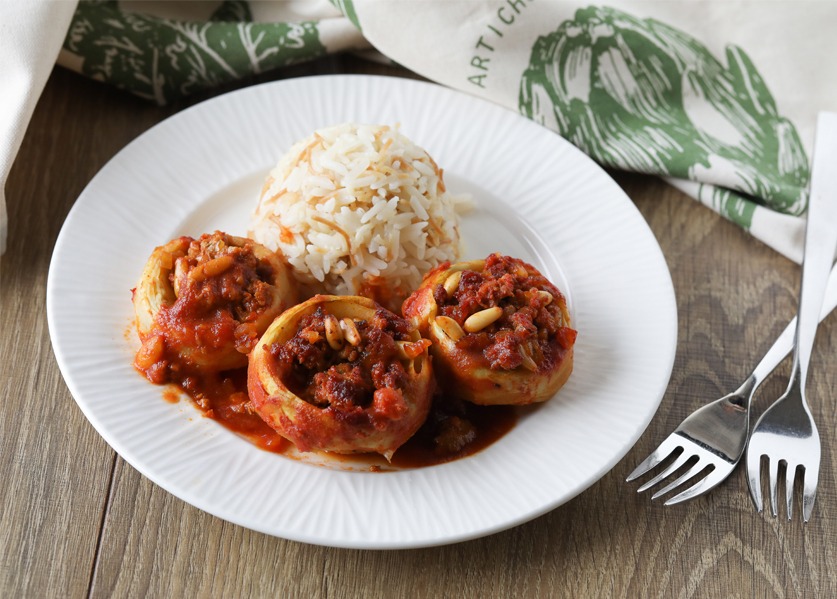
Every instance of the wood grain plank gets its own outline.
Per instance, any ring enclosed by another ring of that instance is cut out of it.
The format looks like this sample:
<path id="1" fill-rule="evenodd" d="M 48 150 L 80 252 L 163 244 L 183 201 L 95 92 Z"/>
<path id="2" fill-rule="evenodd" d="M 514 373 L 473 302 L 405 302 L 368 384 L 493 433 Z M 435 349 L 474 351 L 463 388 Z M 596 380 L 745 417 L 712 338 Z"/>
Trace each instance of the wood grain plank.
<path id="1" fill-rule="evenodd" d="M 0 478 L 0 589 L 5 597 L 86 597 L 109 475 L 115 456 L 76 407 L 60 375 L 50 345 L 44 304 L 48 264 L 59 226 L 76 197 L 103 158 L 86 136 L 78 136 L 78 128 L 90 123 L 64 120 L 72 106 L 67 88 L 53 83 L 48 86 L 37 108 L 6 187 L 10 223 L 7 252 L 0 260 L 3 281 L 0 287 Z"/>

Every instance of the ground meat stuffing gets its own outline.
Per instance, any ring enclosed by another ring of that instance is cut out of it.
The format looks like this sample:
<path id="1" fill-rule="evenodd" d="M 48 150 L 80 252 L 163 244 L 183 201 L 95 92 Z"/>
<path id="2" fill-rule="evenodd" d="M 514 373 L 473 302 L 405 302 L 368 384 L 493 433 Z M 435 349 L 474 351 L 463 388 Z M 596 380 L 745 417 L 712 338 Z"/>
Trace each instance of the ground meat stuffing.
<path id="1" fill-rule="evenodd" d="M 467 333 L 456 342 L 457 348 L 482 354 L 491 369 L 514 369 L 522 366 L 530 370 L 539 370 L 543 364 L 548 363 L 558 347 L 568 349 L 575 341 L 576 332 L 567 326 L 568 321 L 561 292 L 533 267 L 518 259 L 492 253 L 486 260 L 484 272 L 463 271 L 458 287 L 450 295 L 441 283 L 432 291 L 440 314 L 451 318 L 464 328 L 466 320 L 475 313 L 494 307 L 501 307 L 502 313 L 498 319 L 481 330 Z"/>
<path id="2" fill-rule="evenodd" d="M 455 455 L 477 439 L 480 428 L 475 424 L 482 420 L 476 415 L 485 411 L 486 406 L 479 406 L 451 397 L 445 396 L 440 388 L 436 388 L 431 409 L 425 422 L 415 436 L 416 442 L 420 442 L 422 446 L 430 449 L 435 456 L 440 457 Z M 488 412 L 497 406 L 490 406 Z"/>
<path id="3" fill-rule="evenodd" d="M 389 419 L 397 420 L 406 412 L 407 406 L 402 394 L 408 376 L 399 358 L 398 342 L 407 342 L 408 349 L 424 350 L 424 341 L 410 343 L 410 324 L 405 320 L 383 309 L 378 309 L 370 320 L 352 320 L 360 337 L 356 346 L 345 340 L 341 349 L 333 349 L 327 340 L 326 329 L 327 314 L 321 306 L 314 312 L 301 318 L 295 336 L 285 343 L 276 343 L 267 348 L 273 357 L 283 382 L 291 392 L 311 404 L 321 408 L 331 407 L 345 412 L 372 407 L 376 413 Z"/>
<path id="4" fill-rule="evenodd" d="M 172 345 L 184 344 L 193 349 L 210 353 L 232 347 L 242 354 L 248 354 L 257 344 L 259 336 L 255 322 L 273 303 L 273 290 L 270 284 L 274 276 L 273 269 L 268 262 L 257 258 L 251 245 L 236 247 L 232 238 L 224 233 L 218 231 L 195 239 L 184 237 L 178 241 L 189 244 L 184 256 L 164 253 L 160 256 L 161 268 L 170 270 L 168 277 L 177 298 L 170 307 L 163 306 L 155 318 L 153 329 L 145 338 L 135 360 L 135 365 L 152 383 L 161 384 L 171 381 L 180 384 L 193 375 L 200 377 L 205 376 L 206 367 L 200 367 L 169 352 Z"/>
<path id="5" fill-rule="evenodd" d="M 187 254 L 174 260 L 174 266 L 169 277 L 178 298 L 170 312 L 171 318 L 204 319 L 215 315 L 217 320 L 229 322 L 233 325 L 236 348 L 242 353 L 249 353 L 258 341 L 258 334 L 253 323 L 272 302 L 272 294 L 269 282 L 273 276 L 273 269 L 265 262 L 257 258 L 251 245 L 236 247 L 228 234 L 217 232 L 191 241 Z"/>

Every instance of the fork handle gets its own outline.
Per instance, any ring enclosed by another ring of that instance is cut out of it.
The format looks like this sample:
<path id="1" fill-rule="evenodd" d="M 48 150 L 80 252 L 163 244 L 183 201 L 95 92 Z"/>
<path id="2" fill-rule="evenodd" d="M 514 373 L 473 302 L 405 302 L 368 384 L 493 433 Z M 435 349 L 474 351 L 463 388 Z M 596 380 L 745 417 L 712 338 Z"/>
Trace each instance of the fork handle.
<path id="1" fill-rule="evenodd" d="M 837 177 L 834 173 L 834 167 L 837 163 L 837 113 L 820 112 L 818 117 L 812 167 L 812 176 L 810 189 L 800 290 L 799 305 L 795 343 L 794 363 L 789 387 L 796 382 L 804 394 L 807 374 L 828 274 L 833 264 L 835 251 L 837 247 Z"/>
<path id="2" fill-rule="evenodd" d="M 754 370 L 751 376 L 759 384 L 782 362 L 793 349 L 797 318 L 794 317 L 764 356 Z M 837 266 L 834 266 L 829 276 L 819 318 L 820 322 L 828 316 L 837 306 Z"/>

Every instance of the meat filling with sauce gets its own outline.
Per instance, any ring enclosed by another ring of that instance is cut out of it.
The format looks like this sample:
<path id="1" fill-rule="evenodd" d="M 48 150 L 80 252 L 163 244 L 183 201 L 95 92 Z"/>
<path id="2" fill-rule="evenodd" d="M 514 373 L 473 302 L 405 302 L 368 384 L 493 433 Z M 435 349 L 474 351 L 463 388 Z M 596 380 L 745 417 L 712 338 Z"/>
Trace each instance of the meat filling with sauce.
<path id="1" fill-rule="evenodd" d="M 236 349 L 243 354 L 249 353 L 258 341 L 258 333 L 252 323 L 272 302 L 270 286 L 267 282 L 273 275 L 272 266 L 258 260 L 251 245 L 240 247 L 232 245 L 228 235 L 218 232 L 191 242 L 186 256 L 176 259 L 170 279 L 178 298 L 170 313 L 175 318 L 199 320 L 207 318 L 217 318 L 226 324 L 227 333 L 231 331 L 234 337 Z"/>
<path id="2" fill-rule="evenodd" d="M 217 232 L 190 241 L 185 255 L 177 257 L 164 253 L 161 259 L 171 263 L 162 265 L 170 269 L 168 277 L 177 299 L 170 307 L 163 306 L 155 319 L 154 326 L 136 357 L 135 364 L 153 382 L 159 384 L 169 381 L 180 382 L 197 366 L 212 369 L 211 365 L 190 363 L 180 348 L 187 346 L 196 353 L 210 355 L 227 347 L 234 347 L 242 356 L 242 364 L 246 364 L 245 356 L 257 343 L 261 332 L 254 322 L 274 303 L 273 292 L 269 283 L 273 274 L 273 266 L 255 256 L 252 245 L 235 246 L 228 234 Z"/>
<path id="3" fill-rule="evenodd" d="M 567 326 L 568 319 L 562 308 L 563 302 L 552 302 L 555 297 L 562 297 L 559 290 L 537 271 L 527 269 L 523 261 L 493 253 L 487 258 L 483 272 L 467 270 L 456 273 L 457 283 L 446 281 L 435 286 L 433 294 L 440 315 L 452 319 L 462 334 L 456 341 L 456 347 L 482 356 L 492 370 L 511 370 L 521 367 L 537 372 L 552 353 L 551 345 L 556 341 L 564 349 L 569 349 L 575 341 L 576 332 Z M 441 265 L 443 270 L 450 265 Z"/>
<path id="4" fill-rule="evenodd" d="M 280 377 L 287 388 L 297 396 L 310 404 L 323 409 L 330 407 L 344 413 L 371 408 L 373 413 L 380 417 L 381 426 L 387 420 L 398 420 L 408 409 L 403 393 L 408 376 L 400 360 L 418 356 L 429 344 L 427 340 L 411 341 L 410 332 L 411 326 L 407 321 L 383 309 L 378 309 L 370 320 L 338 320 L 319 307 L 312 313 L 302 317 L 295 335 L 286 343 L 274 343 L 268 349 Z"/>

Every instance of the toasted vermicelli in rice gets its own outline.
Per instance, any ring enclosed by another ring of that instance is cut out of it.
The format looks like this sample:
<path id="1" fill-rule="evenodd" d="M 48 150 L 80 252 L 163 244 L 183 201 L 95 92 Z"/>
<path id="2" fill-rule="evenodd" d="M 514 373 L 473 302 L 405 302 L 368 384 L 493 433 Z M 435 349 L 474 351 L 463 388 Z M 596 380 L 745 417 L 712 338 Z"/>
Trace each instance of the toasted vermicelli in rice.
<path id="1" fill-rule="evenodd" d="M 260 243 L 283 254 L 298 280 L 311 293 L 364 295 L 391 305 L 407 296 L 420 285 L 423 275 L 443 261 L 457 262 L 460 254 L 460 238 L 457 214 L 473 206 L 468 196 L 452 196 L 445 188 L 442 171 L 425 151 L 413 143 L 394 127 L 347 123 L 317 130 L 313 135 L 297 143 L 283 156 L 266 181 L 251 221 L 250 236 Z"/>

